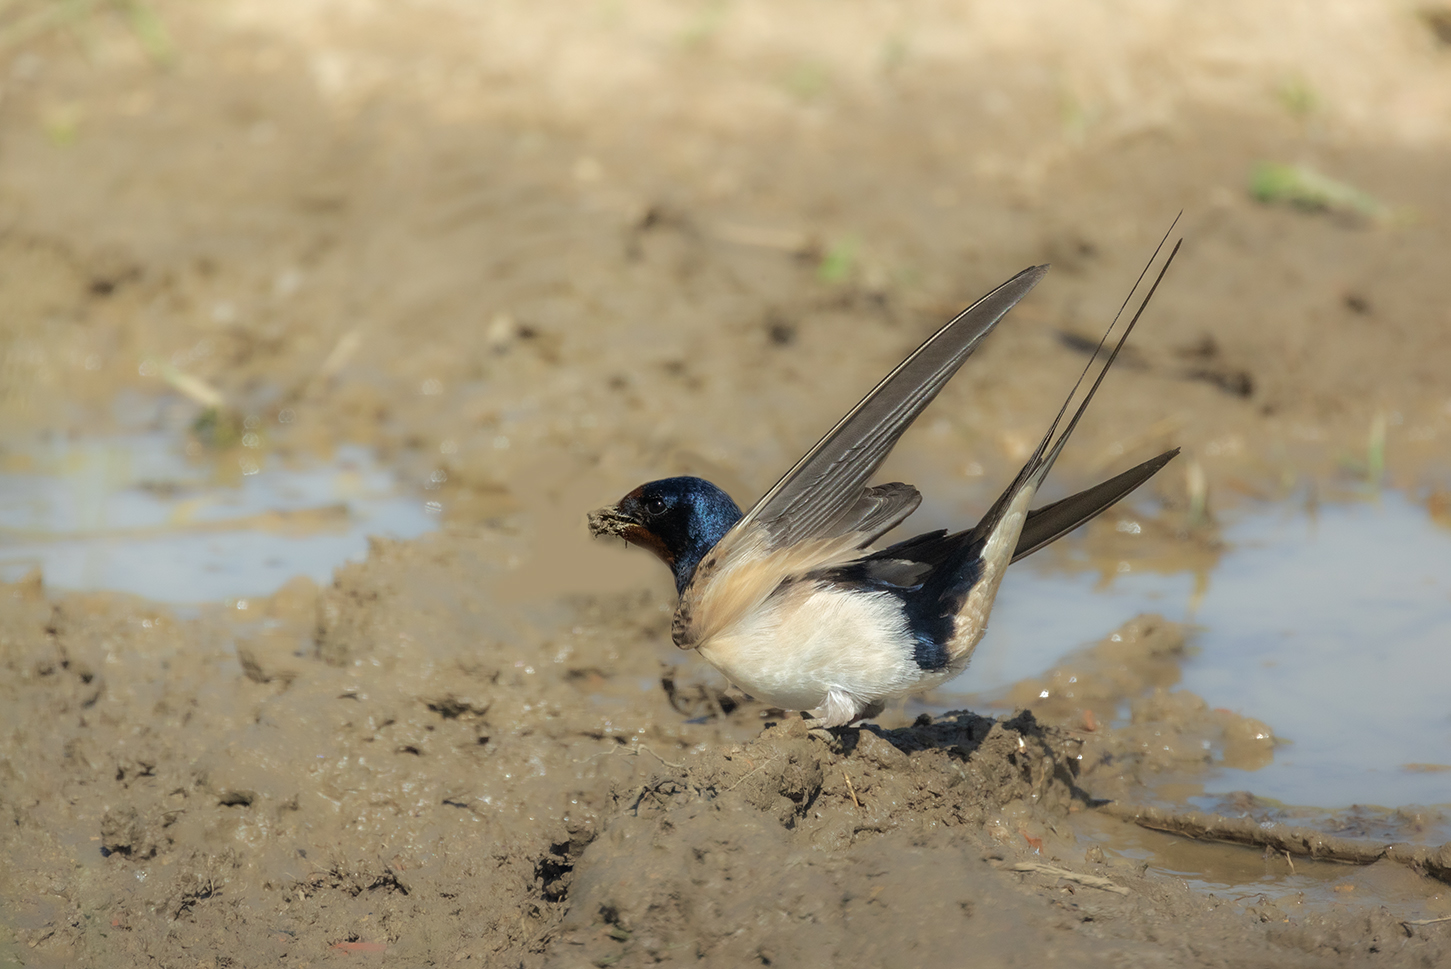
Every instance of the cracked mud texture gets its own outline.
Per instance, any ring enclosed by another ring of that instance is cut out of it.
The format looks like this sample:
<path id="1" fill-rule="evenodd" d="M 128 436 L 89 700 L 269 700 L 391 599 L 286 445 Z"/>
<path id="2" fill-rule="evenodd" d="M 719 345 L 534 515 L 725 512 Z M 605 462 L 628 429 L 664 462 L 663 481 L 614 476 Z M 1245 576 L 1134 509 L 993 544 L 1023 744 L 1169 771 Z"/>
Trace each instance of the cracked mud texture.
<path id="1" fill-rule="evenodd" d="M 3 34 L 0 112 L 0 461 L 20 472 L 37 436 L 111 434 L 140 411 L 226 481 L 240 477 L 248 417 L 268 460 L 305 462 L 347 441 L 368 446 L 444 507 L 441 531 L 412 543 L 381 542 L 324 588 L 297 579 L 269 598 L 178 611 L 115 595 L 61 592 L 33 576 L 0 592 L 0 957 L 25 966 L 266 966 L 340 963 L 540 965 L 1440 965 L 1451 959 L 1451 925 L 1402 921 L 1408 905 L 1445 906 L 1445 885 L 1405 867 L 1379 864 L 1326 876 L 1381 901 L 1360 904 L 1207 893 L 1145 867 L 1095 799 L 1137 800 L 1220 763 L 1248 767 L 1268 756 L 1274 710 L 1227 714 L 1176 688 L 1184 631 L 1147 616 L 1011 694 L 1021 711 L 821 734 L 730 694 L 669 644 L 670 582 L 654 561 L 587 540 L 581 515 L 653 476 L 703 473 L 744 501 L 761 491 L 891 366 L 960 306 L 1030 263 L 1056 266 L 904 441 L 884 475 L 924 486 L 923 529 L 972 520 L 1031 446 L 1173 212 L 1185 208 L 1185 252 L 1056 473 L 1063 493 L 1176 443 L 1186 454 L 1142 495 L 1144 535 L 1089 529 L 1103 562 L 1206 570 L 1218 555 L 1212 511 L 1238 501 L 1335 496 L 1377 472 L 1445 517 L 1451 425 L 1447 52 L 1427 19 L 1383 4 L 1351 3 L 1339 20 L 1297 7 L 1130 5 L 1105 24 L 1085 6 L 1046 0 L 1007 16 L 966 5 L 780 6 L 366 4 L 221 0 L 156 3 L 166 45 L 115 10 L 29 37 Z M 1244 186 L 1261 159 L 1305 161 L 1385 202 L 1391 219 L 1254 203 Z M 1419 820 L 1414 815 L 1366 820 L 1367 837 L 1413 840 Z M 207 416 L 162 365 L 205 382 L 226 404 Z M 1257 870 L 1280 861 L 1241 847 L 1197 847 Z M 1123 895 L 1051 873 L 1106 877 Z M 1248 795 L 1233 810 L 1275 817 Z"/>

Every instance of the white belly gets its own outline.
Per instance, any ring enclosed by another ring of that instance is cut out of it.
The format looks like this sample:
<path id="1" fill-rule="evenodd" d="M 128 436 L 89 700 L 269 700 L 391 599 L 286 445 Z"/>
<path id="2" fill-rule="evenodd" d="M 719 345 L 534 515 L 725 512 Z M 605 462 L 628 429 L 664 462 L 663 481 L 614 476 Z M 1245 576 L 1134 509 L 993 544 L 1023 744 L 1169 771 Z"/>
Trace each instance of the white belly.
<path id="1" fill-rule="evenodd" d="M 923 671 L 914 660 L 915 647 L 898 599 L 886 593 L 864 594 L 804 581 L 785 590 L 730 627 L 699 645 L 698 652 L 738 687 L 758 699 L 787 710 L 828 709 L 828 720 L 838 719 L 844 703 L 855 703 L 857 710 L 876 700 L 899 695 L 944 678 L 945 673 Z"/>

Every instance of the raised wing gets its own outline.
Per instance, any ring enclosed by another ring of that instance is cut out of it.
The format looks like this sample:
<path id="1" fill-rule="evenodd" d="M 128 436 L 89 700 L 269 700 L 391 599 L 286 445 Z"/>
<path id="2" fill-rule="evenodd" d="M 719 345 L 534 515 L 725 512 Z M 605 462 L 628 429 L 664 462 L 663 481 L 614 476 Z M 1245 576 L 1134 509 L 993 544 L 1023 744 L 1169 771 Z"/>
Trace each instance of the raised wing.
<path id="1" fill-rule="evenodd" d="M 761 528 L 773 549 L 809 539 L 833 537 L 848 531 L 861 531 L 865 485 L 905 431 L 1003 316 L 1045 276 L 1047 265 L 1026 269 L 970 306 L 942 328 L 891 372 L 791 469 L 736 525 L 733 534 Z M 915 501 L 890 523 L 896 525 L 915 507 Z M 720 544 L 728 547 L 734 535 L 729 533 Z M 862 543 L 868 542 L 887 529 L 879 529 Z"/>
<path id="2" fill-rule="evenodd" d="M 907 517 L 921 500 L 912 487 L 895 483 L 869 488 L 865 485 L 906 429 L 938 393 L 995 324 L 1044 276 L 1047 266 L 1026 269 L 966 309 L 918 348 L 817 443 L 708 553 L 681 594 L 671 634 L 681 648 L 693 648 L 752 613 L 784 582 L 809 573 L 841 566 L 860 557 L 862 548 Z"/>

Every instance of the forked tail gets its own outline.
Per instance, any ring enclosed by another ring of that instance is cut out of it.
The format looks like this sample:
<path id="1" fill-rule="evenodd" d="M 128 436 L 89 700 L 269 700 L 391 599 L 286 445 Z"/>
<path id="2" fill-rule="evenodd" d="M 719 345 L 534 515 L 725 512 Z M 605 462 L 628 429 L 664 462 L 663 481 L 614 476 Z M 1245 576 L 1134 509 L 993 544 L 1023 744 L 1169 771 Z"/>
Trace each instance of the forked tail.
<path id="1" fill-rule="evenodd" d="M 986 541 L 1025 490 L 1034 495 L 1052 468 L 1155 293 L 1182 244 L 1182 238 L 1175 243 L 1146 294 L 1062 432 L 1054 436 L 1070 406 L 1132 298 L 1154 264 L 1178 221 L 1177 216 L 1104 334 L 1041 441 L 1013 481 L 973 529 L 974 537 Z M 1179 452 L 1175 448 L 1088 490 L 1028 513 L 1012 557 L 1014 561 L 1048 544 L 1105 510 L 1147 480 Z"/>
<path id="2" fill-rule="evenodd" d="M 957 546 L 953 564 L 943 571 L 941 590 L 933 590 L 942 619 L 951 618 L 951 633 L 939 658 L 948 669 L 964 668 L 985 630 L 1000 581 L 1010 563 L 1048 544 L 1092 518 L 1137 487 L 1165 465 L 1177 452 L 1170 451 L 1088 490 L 1033 512 L 1028 508 L 1152 298 L 1183 241 L 1177 241 L 1140 304 L 1061 433 L 1060 425 L 1130 300 L 1153 265 L 1168 237 L 1166 233 L 1036 449 L 1012 482 L 973 529 L 958 536 L 944 536 L 945 543 Z"/>

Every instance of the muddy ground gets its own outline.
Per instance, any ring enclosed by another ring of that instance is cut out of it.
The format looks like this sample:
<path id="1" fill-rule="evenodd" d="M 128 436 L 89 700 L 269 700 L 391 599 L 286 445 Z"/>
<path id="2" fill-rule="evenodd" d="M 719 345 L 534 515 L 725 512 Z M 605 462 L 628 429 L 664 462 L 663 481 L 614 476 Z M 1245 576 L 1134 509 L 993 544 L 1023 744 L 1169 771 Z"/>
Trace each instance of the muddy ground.
<path id="1" fill-rule="evenodd" d="M 326 589 L 298 579 L 270 598 L 177 611 L 114 595 L 65 593 L 33 575 L 0 593 L 0 787 L 4 958 L 21 965 L 253 966 L 348 961 L 576 966 L 691 961 L 736 965 L 1436 965 L 1451 960 L 1449 923 L 1411 924 L 1447 914 L 1446 858 L 1352 868 L 1304 858 L 1343 902 L 1204 893 L 1136 861 L 1128 825 L 1099 806 L 1172 800 L 1172 783 L 1270 756 L 1273 710 L 1229 715 L 1174 687 L 1185 631 L 1146 616 L 1009 697 L 1029 711 L 881 723 L 827 736 L 739 697 L 668 645 L 671 584 L 655 562 L 585 539 L 582 513 L 652 476 L 697 472 L 749 501 L 937 323 L 1026 264 L 1055 267 L 906 439 L 885 474 L 924 485 L 923 528 L 979 513 L 1031 445 L 1159 236 L 1182 208 L 1185 251 L 1058 473 L 1063 492 L 1176 443 L 1186 454 L 1141 495 L 1142 535 L 1092 528 L 1085 547 L 1138 568 L 1207 568 L 1217 553 L 1214 512 L 1241 501 L 1316 501 L 1382 482 L 1444 511 L 1451 479 L 1450 193 L 1451 59 L 1437 14 L 1389 5 L 1117 5 L 1111 13 L 1048 0 L 1006 12 L 963 4 L 382 4 L 231 2 L 6 7 L 0 37 L 0 422 L 7 470 L 24 470 L 26 443 L 46 434 L 105 434 L 167 397 L 199 418 L 177 441 L 225 480 L 267 461 L 314 461 L 342 442 L 365 443 L 442 507 L 440 531 L 412 543 L 381 542 Z M 1250 197 L 1251 172 L 1263 161 L 1308 166 L 1360 191 L 1315 207 Z M 1346 833 L 1415 842 L 1413 812 Z M 1250 869 L 1281 863 L 1276 852 L 1219 847 Z M 1225 812 L 1284 820 L 1248 796 Z M 1073 674 L 1094 688 L 1036 703 Z"/>

